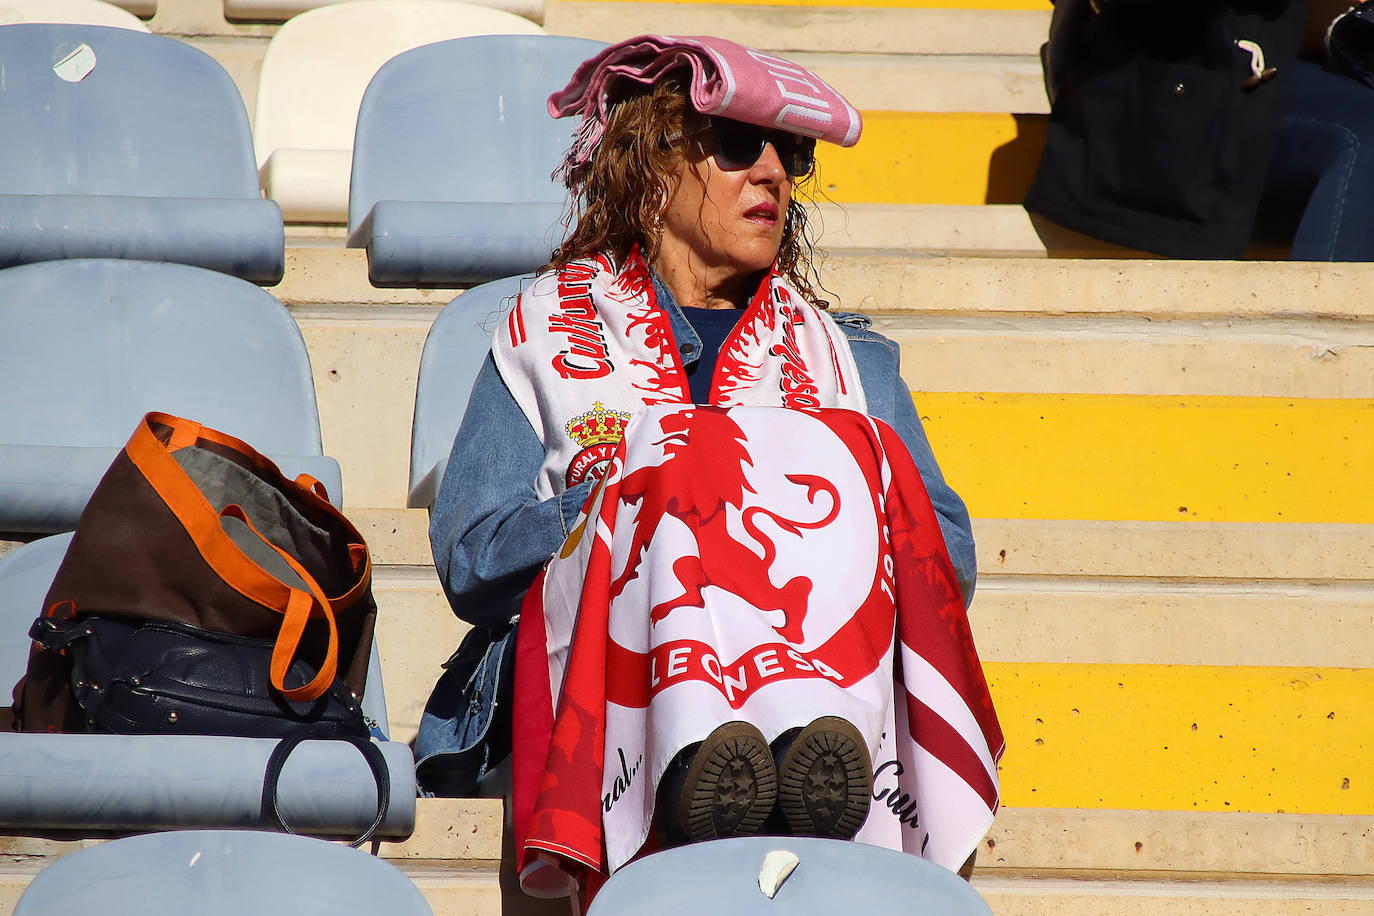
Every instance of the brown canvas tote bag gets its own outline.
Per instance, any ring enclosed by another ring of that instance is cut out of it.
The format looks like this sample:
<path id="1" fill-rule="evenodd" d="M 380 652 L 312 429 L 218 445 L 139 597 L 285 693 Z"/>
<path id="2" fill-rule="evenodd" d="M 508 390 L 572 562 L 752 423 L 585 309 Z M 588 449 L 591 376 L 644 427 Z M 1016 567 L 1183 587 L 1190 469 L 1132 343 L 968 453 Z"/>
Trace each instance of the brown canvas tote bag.
<path id="1" fill-rule="evenodd" d="M 324 694 L 338 677 L 360 698 L 363 694 L 376 616 L 368 549 L 360 533 L 328 500 L 322 486 L 306 475 L 290 480 L 270 461 L 244 442 L 191 420 L 152 412 L 144 417 L 93 493 L 42 607 L 41 616 L 62 619 L 96 616 L 133 621 L 165 621 L 233 635 L 274 641 L 270 670 L 272 686 L 290 701 L 312 701 Z M 70 663 L 63 652 L 45 650 L 33 645 L 26 675 L 15 689 L 15 718 L 22 731 L 84 731 L 86 722 L 70 691 Z M 288 669 L 296 658 L 307 659 L 318 673 L 309 683 L 288 683 Z"/>

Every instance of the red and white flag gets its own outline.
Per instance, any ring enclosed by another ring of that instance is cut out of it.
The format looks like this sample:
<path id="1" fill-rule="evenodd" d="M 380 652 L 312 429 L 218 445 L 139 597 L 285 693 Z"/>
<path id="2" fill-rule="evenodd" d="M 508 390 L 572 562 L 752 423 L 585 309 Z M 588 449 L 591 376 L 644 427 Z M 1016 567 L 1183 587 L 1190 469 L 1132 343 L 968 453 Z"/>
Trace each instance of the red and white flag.
<path id="1" fill-rule="evenodd" d="M 749 720 L 770 740 L 821 715 L 838 715 L 859 727 L 874 763 L 873 807 L 856 840 L 909 851 L 955 870 L 990 827 L 998 805 L 997 762 L 1005 746 L 971 636 L 960 590 L 924 486 L 900 438 L 886 425 L 854 410 L 664 405 L 637 414 L 566 543 L 531 589 L 522 612 L 516 669 L 515 823 L 523 887 L 550 897 L 593 885 L 650 845 L 656 785 L 674 754 L 728 720 Z"/>

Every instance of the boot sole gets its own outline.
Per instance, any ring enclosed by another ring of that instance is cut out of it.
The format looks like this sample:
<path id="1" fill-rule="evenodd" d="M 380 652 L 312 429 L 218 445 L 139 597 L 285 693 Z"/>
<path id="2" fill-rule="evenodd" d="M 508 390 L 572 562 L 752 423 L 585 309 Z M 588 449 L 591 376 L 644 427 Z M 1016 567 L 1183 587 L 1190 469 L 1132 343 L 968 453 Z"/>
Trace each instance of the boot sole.
<path id="1" fill-rule="evenodd" d="M 694 756 L 687 773 L 677 812 L 678 826 L 688 839 L 694 842 L 726 837 L 754 835 L 760 831 L 777 798 L 777 773 L 768 743 L 756 727 L 748 723 L 736 721 L 722 724 L 706 738 Z"/>
<path id="2" fill-rule="evenodd" d="M 778 765 L 778 806 L 785 818 L 792 835 L 851 839 L 866 820 L 872 800 L 872 768 L 865 742 L 856 728 L 844 719 L 829 716 L 816 719 L 800 732 Z"/>

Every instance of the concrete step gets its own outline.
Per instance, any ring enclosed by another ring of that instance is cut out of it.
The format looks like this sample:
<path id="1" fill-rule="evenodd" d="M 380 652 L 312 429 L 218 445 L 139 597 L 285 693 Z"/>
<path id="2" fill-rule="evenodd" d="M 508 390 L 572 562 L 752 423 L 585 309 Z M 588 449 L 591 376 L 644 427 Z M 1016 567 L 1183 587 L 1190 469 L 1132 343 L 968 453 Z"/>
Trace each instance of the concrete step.
<path id="1" fill-rule="evenodd" d="M 1369 693 L 1368 675 L 1336 671 L 1363 667 L 1374 650 L 1363 622 L 1374 599 L 1374 567 L 1367 550 L 1374 527 L 1348 524 L 1323 525 L 1172 522 L 1117 522 L 975 519 L 981 581 L 970 613 L 975 637 L 994 684 L 1004 683 L 1008 736 L 1019 735 L 1015 722 L 1033 722 L 1048 697 L 1113 690 L 1126 674 L 1133 680 L 1102 714 L 1107 715 L 1167 696 L 1182 698 L 1152 727 L 1161 734 L 1192 714 L 1199 676 L 1211 687 L 1226 683 L 1244 697 L 1243 710 L 1278 709 L 1295 678 L 1328 677 L 1311 702 L 1323 701 L 1332 687 Z M 467 628 L 450 611 L 429 561 L 425 511 L 362 509 L 349 512 L 367 538 L 377 564 L 376 592 L 381 609 L 378 630 L 393 738 L 410 741 L 435 678 Z M 1184 772 L 1196 781 L 1197 769 L 1168 760 L 1167 772 Z M 1035 779 L 1023 754 L 1012 770 Z M 1339 741 L 1363 741 L 1357 732 L 1340 731 Z M 1034 748 L 1037 735 L 1025 732 L 1024 749 Z M 1306 714 L 1301 703 L 1286 714 Z M 1336 795 L 1345 804 L 1355 796 Z"/>
<path id="2" fill-rule="evenodd" d="M 1322 524 L 1014 519 L 974 518 L 973 526 L 981 581 L 1018 582 L 1068 587 L 1075 581 L 1177 587 L 1193 583 L 1281 586 L 1285 583 L 1319 585 L 1374 582 L 1374 557 L 1367 548 L 1374 538 L 1374 526 L 1366 524 Z M 425 509 L 356 508 L 346 511 L 368 541 L 374 562 L 388 575 L 432 571 Z"/>
<path id="3" fill-rule="evenodd" d="M 818 249 L 843 255 L 887 253 L 894 256 L 946 257 L 955 256 L 990 257 L 1132 258 L 1149 257 L 1142 252 L 1106 243 L 1072 231 L 1027 212 L 1020 204 L 981 204 L 839 203 L 821 202 L 812 225 Z M 823 167 L 821 177 L 823 182 L 830 177 L 829 167 Z"/>
<path id="4" fill-rule="evenodd" d="M 1036 57 L 1048 33 L 1050 10 L 961 9 L 879 6 L 839 6 L 673 2 L 600 2 L 596 0 L 548 0 L 545 12 L 545 28 L 551 32 L 612 42 L 646 33 L 720 36 L 756 48 L 788 54 L 798 52 L 889 54 L 940 54 Z"/>
<path id="5" fill-rule="evenodd" d="M 963 203 L 835 202 L 822 197 L 810 224 L 817 235 L 817 248 L 843 255 L 886 255 L 894 257 L 1101 258 L 1152 258 L 1148 253 L 1095 239 L 1060 226 L 1015 204 Z M 1246 248 L 1247 260 L 1288 260 L 1288 252 L 1281 246 L 1255 243 Z M 943 189 L 930 193 L 927 198 L 971 196 L 965 191 L 953 192 Z M 820 182 L 828 185 L 833 172 L 823 164 Z M 985 175 L 980 173 L 972 183 L 985 188 Z M 947 169 L 938 163 L 932 168 Z M 936 184 L 926 178 L 928 187 Z"/>
<path id="6" fill-rule="evenodd" d="M 371 851 L 401 869 L 419 887 L 437 916 L 497 916 L 503 912 L 503 892 L 499 876 L 503 851 L 503 803 L 498 799 L 417 799 L 415 833 L 404 841 L 375 843 Z M 99 840 L 56 841 L 38 838 L 0 836 L 0 916 L 9 916 L 24 888 L 44 865 L 74 851 L 103 842 Z"/>
<path id="7" fill-rule="evenodd" d="M 1196 395 L 1238 398 L 1369 398 L 1374 396 L 1374 328 L 1367 322 L 1296 315 L 1264 317 L 1154 319 L 1139 315 L 1062 316 L 1013 314 L 1006 316 L 909 314 L 877 316 L 874 326 L 901 346 L 903 375 L 921 403 L 922 392 L 993 391 L 1045 394 L 1168 396 Z M 1022 295 L 1036 295 L 1028 285 Z"/>
<path id="8" fill-rule="evenodd" d="M 1220 882 L 1056 879 L 1012 879 L 984 878 L 975 875 L 973 884 L 998 916 L 1044 916 L 1072 912 L 1093 913 L 1105 916 L 1150 916 L 1185 913 L 1195 916 L 1291 916 L 1314 914 L 1325 916 L 1352 916 L 1374 912 L 1374 896 L 1365 882 L 1297 882 L 1229 881 Z"/>
<path id="9" fill-rule="evenodd" d="M 1374 398 L 1374 315 L 1362 293 L 1372 278 L 1370 264 L 925 258 L 835 252 L 822 264 L 821 277 L 836 307 L 866 311 L 904 347 L 904 376 L 916 392 L 993 391 L 1050 394 L 1198 395 L 1235 397 Z M 271 290 L 290 307 L 311 350 L 326 450 L 343 461 L 346 506 L 401 506 L 407 489 L 410 424 L 420 354 L 430 323 L 459 290 L 375 289 L 367 282 L 365 253 L 336 247 L 294 247 L 288 250 L 286 278 Z"/>
<path id="10" fill-rule="evenodd" d="M 1239 879 L 1287 881 L 1320 878 L 1366 882 L 1374 873 L 1374 825 L 1367 816 L 1143 810 L 1078 810 L 1004 806 L 978 852 L 976 874 L 989 877 L 1102 878 L 1218 880 Z"/>
<path id="11" fill-rule="evenodd" d="M 1003 807 L 980 850 L 973 885 L 999 916 L 1037 916 L 1070 912 L 1126 916 L 1185 913 L 1201 916 L 1241 916 L 1245 914 L 1361 914 L 1374 912 L 1374 885 L 1371 881 L 1374 842 L 1367 819 L 1354 817 L 1148 811 L 1096 811 Z"/>
<path id="12" fill-rule="evenodd" d="M 137 11 L 141 15 L 146 15 L 146 7 L 155 5 L 156 11 L 149 21 L 150 28 L 157 33 L 175 36 L 222 37 L 240 38 L 245 37 L 270 37 L 280 26 L 280 22 L 231 22 L 226 18 L 224 0 L 155 0 L 131 0 L 144 5 L 145 9 Z"/>
<path id="13" fill-rule="evenodd" d="M 1228 665 L 1252 667 L 1359 668 L 1368 665 L 1372 647 L 1363 635 L 1369 607 L 1374 606 L 1374 582 L 1255 581 L 1240 576 L 1224 581 L 1092 578 L 1060 575 L 1017 577 L 981 571 L 969 618 L 983 660 L 1000 663 L 1081 664 L 1112 663 L 1145 666 L 1187 666 Z M 980 522 L 974 526 L 980 533 L 990 526 Z"/>
<path id="14" fill-rule="evenodd" d="M 861 111 L 998 113 L 1002 114 L 1047 114 L 1049 110 L 1038 53 L 1025 54 L 955 53 L 941 52 L 883 53 L 831 50 L 823 42 L 814 50 L 788 51 L 787 57 L 825 79 Z M 977 39 L 968 39 L 970 49 Z"/>
<path id="15" fill-rule="evenodd" d="M 823 48 L 789 55 L 830 81 L 865 115 L 864 141 L 851 151 L 827 147 L 820 156 L 822 181 L 818 186 L 831 200 L 847 203 L 892 204 L 1016 204 L 1022 201 L 1044 143 L 1044 116 L 1048 109 L 1038 57 L 1032 55 L 895 52 L 877 53 L 840 51 Z M 240 90 L 250 122 L 254 116 L 260 70 L 273 29 L 267 25 L 211 24 L 158 17 L 152 27 L 210 54 L 227 70 Z M 889 180 L 894 173 L 905 177 L 900 183 Z M 1006 15 L 1004 10 L 979 15 Z M 1100 243 L 1089 250 L 1102 251 Z"/>
<path id="16" fill-rule="evenodd" d="M 834 51 L 818 44 L 817 50 L 790 51 L 788 58 L 812 70 L 840 91 L 855 107 L 865 112 L 933 112 L 1038 115 L 1049 113 L 1039 58 L 1034 54 L 1016 54 Z M 152 21 L 153 30 L 197 47 L 217 60 L 231 74 L 243 97 L 251 121 L 254 113 L 261 65 L 275 25 L 230 23 L 197 25 Z"/>
<path id="17" fill-rule="evenodd" d="M 1131 316 L 1149 320 L 1180 319 L 1309 318 L 1359 320 L 1374 317 L 1364 285 L 1374 278 L 1374 265 L 1318 262 L 1033 259 L 1013 258 L 925 258 L 855 253 L 831 257 L 820 270 L 825 286 L 839 297 L 841 307 L 876 314 L 962 315 Z"/>
<path id="18" fill-rule="evenodd" d="M 114 5 L 120 7 L 145 19 L 151 18 L 156 12 L 158 5 L 158 0 L 109 0 Z M 174 3 L 178 0 L 161 0 L 165 4 Z"/>
<path id="19" fill-rule="evenodd" d="M 1374 789 L 1352 763 L 1369 755 L 1361 710 L 1374 691 L 1374 673 L 1363 667 L 1372 647 L 1361 623 L 1371 599 L 1369 583 L 1321 587 L 1279 584 L 1271 588 L 1205 583 L 1162 588 L 1150 582 L 1071 582 L 1026 596 L 1028 583 L 992 576 L 983 579 L 970 616 L 1009 745 L 1003 764 L 1003 797 L 1008 805 L 1046 804 L 1084 809 L 1140 807 L 1374 813 Z M 383 612 L 378 631 L 394 739 L 412 738 L 429 689 L 463 630 L 432 585 L 422 601 L 403 608 L 381 574 L 378 595 Z M 1209 621 L 1199 633 L 1197 619 Z"/>
<path id="20" fill-rule="evenodd" d="M 1079 912 L 1132 916 L 1185 912 L 1208 916 L 1314 913 L 1330 914 L 1369 913 L 1374 907 L 1371 864 L 1374 860 L 1374 839 L 1368 818 L 1271 814 L 1195 813 L 1176 811 L 1089 811 L 1004 807 L 980 849 L 973 885 L 1000 916 Z M 417 835 L 403 844 L 381 843 L 380 855 L 402 869 L 420 887 L 437 916 L 557 911 L 556 906 L 541 907 L 502 888 L 499 874 L 503 851 L 500 800 L 418 800 Z M 8 916 L 23 888 L 44 864 L 87 844 L 0 837 L 0 916 Z"/>
<path id="21" fill-rule="evenodd" d="M 674 34 L 717 34 L 757 47 L 780 51 L 825 78 L 862 111 L 1015 113 L 1040 115 L 1048 111 L 1037 49 L 1048 31 L 1047 3 L 1039 9 L 929 9 L 878 5 L 820 7 L 808 4 L 760 5 L 678 3 L 550 2 L 544 24 L 548 32 L 614 41 L 646 32 Z M 251 122 L 255 110 L 258 79 L 267 44 L 281 23 L 226 19 L 222 0 L 164 0 L 151 16 L 152 0 L 126 0 L 126 7 L 148 19 L 151 31 L 186 42 L 213 56 L 236 80 Z"/>
<path id="22" fill-rule="evenodd" d="M 876 253 L 839 246 L 819 267 L 835 308 L 863 311 L 874 316 L 937 315 L 1131 316 L 1153 320 L 1168 319 L 1259 318 L 1374 319 L 1374 309 L 1364 292 L 1374 277 L 1374 265 L 1361 263 L 1261 261 L 1200 261 L 1039 258 L 919 257 L 914 252 Z M 343 318 L 338 306 L 406 306 L 402 311 L 350 311 L 359 321 L 404 315 L 425 317 L 415 306 L 439 309 L 457 295 L 461 288 L 377 289 L 368 282 L 365 251 L 328 244 L 288 247 L 283 281 L 268 290 L 307 317 Z M 931 212 L 946 219 L 965 210 Z M 840 220 L 833 212 L 824 220 Z"/>

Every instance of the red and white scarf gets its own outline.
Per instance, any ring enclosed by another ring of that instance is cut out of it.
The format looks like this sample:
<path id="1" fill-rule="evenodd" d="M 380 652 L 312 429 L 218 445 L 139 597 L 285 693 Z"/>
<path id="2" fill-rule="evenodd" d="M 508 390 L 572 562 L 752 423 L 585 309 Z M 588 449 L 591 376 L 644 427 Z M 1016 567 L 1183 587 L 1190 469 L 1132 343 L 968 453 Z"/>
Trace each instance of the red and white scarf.
<path id="1" fill-rule="evenodd" d="M 885 424 L 855 411 L 663 406 L 646 408 L 632 421 L 569 539 L 529 591 L 522 612 L 516 660 L 515 829 L 522 887 L 542 897 L 592 890 L 611 872 L 649 846 L 656 786 L 673 754 L 727 720 L 755 723 L 769 740 L 820 715 L 839 715 L 854 723 L 867 739 L 875 770 L 873 807 L 856 840 L 911 852 L 953 869 L 963 862 L 990 826 L 998 804 L 997 762 L 1005 746 L 970 632 L 956 575 L 918 471 L 899 437 Z"/>
<path id="2" fill-rule="evenodd" d="M 538 278 L 522 295 L 493 340 L 493 355 L 500 374 L 542 441 L 546 457 L 535 490 L 546 499 L 602 471 L 631 417 L 646 405 L 690 403 L 688 383 L 666 313 L 656 303 L 648 268 L 636 248 L 619 269 L 606 257 L 580 260 Z M 711 403 L 723 406 L 748 405 L 810 409 L 839 406 L 866 413 L 866 402 L 848 339 L 830 316 L 807 301 L 775 273 L 770 272 L 721 349 L 711 387 Z"/>

